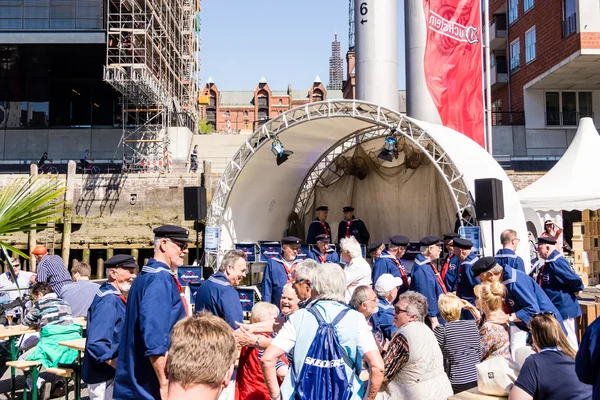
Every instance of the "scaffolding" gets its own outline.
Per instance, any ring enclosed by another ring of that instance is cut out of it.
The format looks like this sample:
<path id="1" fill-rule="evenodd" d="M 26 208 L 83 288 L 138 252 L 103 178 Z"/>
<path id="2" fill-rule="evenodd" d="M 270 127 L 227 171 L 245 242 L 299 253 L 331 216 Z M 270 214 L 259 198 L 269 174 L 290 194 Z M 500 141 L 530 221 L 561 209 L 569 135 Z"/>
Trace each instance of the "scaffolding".
<path id="1" fill-rule="evenodd" d="M 123 133 L 120 145 L 123 149 L 124 166 L 130 171 L 143 172 L 169 172 L 171 167 L 171 156 L 169 128 L 175 126 L 187 126 L 193 133 L 197 133 L 199 73 L 200 27 L 200 0 L 109 0 L 107 14 L 108 43 L 107 48 L 107 61 L 104 71 L 104 79 L 121 93 L 122 119 Z"/>
<path id="2" fill-rule="evenodd" d="M 340 42 L 337 39 L 337 33 L 335 33 L 334 39 L 331 43 L 331 56 L 329 60 L 329 83 L 326 90 L 341 90 L 343 83 L 343 60 L 341 56 Z"/>

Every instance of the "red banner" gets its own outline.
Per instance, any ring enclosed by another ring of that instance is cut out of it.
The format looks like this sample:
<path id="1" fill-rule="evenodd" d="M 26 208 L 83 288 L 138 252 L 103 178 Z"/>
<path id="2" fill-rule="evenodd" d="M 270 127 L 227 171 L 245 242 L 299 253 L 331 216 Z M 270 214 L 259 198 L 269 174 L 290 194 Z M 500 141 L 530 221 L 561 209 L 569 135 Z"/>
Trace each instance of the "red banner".
<path id="1" fill-rule="evenodd" d="M 483 61 L 481 34 L 481 2 L 477 0 L 423 0 L 427 29 L 427 39 L 424 60 L 425 76 L 429 92 L 438 111 L 443 125 L 461 132 L 484 147 L 484 112 L 482 79 Z"/>

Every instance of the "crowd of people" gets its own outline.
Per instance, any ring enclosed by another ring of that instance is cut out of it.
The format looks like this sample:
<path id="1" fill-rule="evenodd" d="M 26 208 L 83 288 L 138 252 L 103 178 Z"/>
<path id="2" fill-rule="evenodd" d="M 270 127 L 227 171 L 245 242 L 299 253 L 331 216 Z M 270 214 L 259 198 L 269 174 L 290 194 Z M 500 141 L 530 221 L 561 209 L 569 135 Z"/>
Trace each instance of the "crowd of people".
<path id="1" fill-rule="evenodd" d="M 247 275 L 246 253 L 233 249 L 224 254 L 216 272 L 203 282 L 194 297 L 194 316 L 175 273 L 188 253 L 189 233 L 182 227 L 166 225 L 154 229 L 154 255 L 137 274 L 137 262 L 129 255 L 117 255 L 106 262 L 108 280 L 97 288 L 86 308 L 88 290 L 92 288 L 85 265 L 72 269 L 74 281 L 54 256 L 39 254 L 38 274 L 29 278 L 46 282 L 35 288 L 36 308 L 43 309 L 52 303 L 61 310 L 61 318 L 46 322 L 71 326 L 74 310 L 87 309 L 87 338 L 81 378 L 88 384 L 91 399 L 312 399 L 446 399 L 453 394 L 477 387 L 493 388 L 516 399 L 588 399 L 600 397 L 600 321 L 589 326 L 579 348 L 573 320 L 581 313 L 576 296 L 584 285 L 557 248 L 554 237 L 540 237 L 536 248 L 544 264 L 535 280 L 524 271 L 524 263 L 515 252 L 519 239 L 515 230 L 505 230 L 500 237 L 503 248 L 493 257 L 478 257 L 471 242 L 453 233 L 423 237 L 411 271 L 406 270 L 403 258 L 410 240 L 404 235 L 393 235 L 387 244 L 377 242 L 367 245 L 372 264 L 363 257 L 360 242 L 340 223 L 339 253 L 330 250 L 331 232 L 314 232 L 314 255 L 300 261 L 297 253 L 303 241 L 295 236 L 283 237 L 281 255 L 267 262 L 261 284 L 262 300 L 256 303 L 246 320 L 237 289 Z M 502 376 L 517 371 L 508 386 Z M 328 229 L 317 216 L 317 226 Z M 77 300 L 71 305 L 68 299 L 72 294 Z"/>

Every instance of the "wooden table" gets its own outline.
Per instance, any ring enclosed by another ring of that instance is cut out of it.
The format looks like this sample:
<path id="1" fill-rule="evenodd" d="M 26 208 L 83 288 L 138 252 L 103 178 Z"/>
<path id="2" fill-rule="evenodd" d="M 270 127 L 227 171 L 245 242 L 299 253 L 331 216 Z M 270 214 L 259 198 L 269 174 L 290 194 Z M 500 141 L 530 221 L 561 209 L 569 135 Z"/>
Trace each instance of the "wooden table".
<path id="1" fill-rule="evenodd" d="M 509 397 L 502 396 L 498 396 L 483 394 L 478 391 L 477 386 L 467 391 L 461 392 L 455 395 L 449 397 L 448 400 L 505 400 Z"/>
<path id="2" fill-rule="evenodd" d="M 86 338 L 77 339 L 62 341 L 58 344 L 78 351 L 79 353 L 77 360 L 70 368 L 72 368 L 74 372 L 74 376 L 73 381 L 74 381 L 75 397 L 76 400 L 80 400 L 81 396 L 81 353 L 84 352 L 86 341 Z"/>
<path id="3" fill-rule="evenodd" d="M 85 338 L 80 338 L 82 339 L 77 339 L 62 341 L 59 342 L 60 345 L 83 352 L 85 348 L 86 340 Z"/>
<path id="4" fill-rule="evenodd" d="M 14 325 L 9 327 L 5 326 L 0 326 L 0 340 L 10 340 L 11 361 L 17 360 L 19 348 L 16 344 L 16 339 L 24 334 L 37 333 L 37 330 L 32 329 L 26 326 L 20 325 Z M 15 399 L 16 383 L 16 368 L 11 366 L 11 399 Z"/>
<path id="5" fill-rule="evenodd" d="M 87 326 L 87 322 L 85 317 L 76 317 L 78 318 L 74 318 L 74 323 L 81 325 L 83 330 L 86 330 Z"/>

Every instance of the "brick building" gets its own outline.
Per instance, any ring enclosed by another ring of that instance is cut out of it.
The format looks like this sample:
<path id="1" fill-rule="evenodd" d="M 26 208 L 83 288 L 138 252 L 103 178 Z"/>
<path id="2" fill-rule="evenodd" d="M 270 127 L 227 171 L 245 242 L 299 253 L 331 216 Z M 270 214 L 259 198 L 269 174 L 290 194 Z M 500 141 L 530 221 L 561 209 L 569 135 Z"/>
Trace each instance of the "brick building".
<path id="1" fill-rule="evenodd" d="M 600 115 L 600 5 L 599 1 L 571 0 L 490 0 L 491 92 L 494 130 L 493 135 L 495 156 L 551 156 L 560 157 L 569 145 L 575 133 L 579 119 L 583 117 L 595 117 L 596 127 L 600 126 L 597 119 Z"/>
<path id="2" fill-rule="evenodd" d="M 220 91 L 213 79 L 209 78 L 202 92 L 202 96 L 209 96 L 209 104 L 201 106 L 200 117 L 205 120 L 219 132 L 238 133 L 244 131 L 253 131 L 263 123 L 292 108 L 308 103 L 321 101 L 329 99 L 343 99 L 342 90 L 326 90 L 318 75 L 308 90 L 293 90 L 290 84 L 286 91 L 275 91 L 270 88 L 265 78 L 261 78 L 254 91 Z"/>

